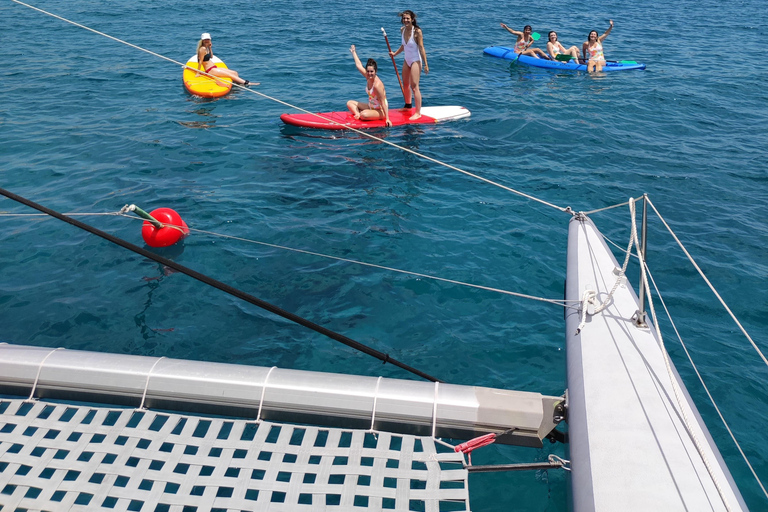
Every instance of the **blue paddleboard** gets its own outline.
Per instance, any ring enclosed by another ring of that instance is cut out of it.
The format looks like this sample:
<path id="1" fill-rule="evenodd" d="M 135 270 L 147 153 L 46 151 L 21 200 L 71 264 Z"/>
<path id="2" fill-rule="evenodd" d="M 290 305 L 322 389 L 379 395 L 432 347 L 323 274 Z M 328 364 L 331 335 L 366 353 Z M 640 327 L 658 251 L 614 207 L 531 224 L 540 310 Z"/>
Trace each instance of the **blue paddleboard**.
<path id="1" fill-rule="evenodd" d="M 527 65 L 542 68 L 558 70 L 587 71 L 587 65 L 568 62 L 555 61 L 542 58 L 538 58 L 525 55 L 518 56 L 512 48 L 500 46 L 492 46 L 484 49 L 484 53 L 496 57 L 512 61 Z M 615 62 L 607 61 L 603 67 L 603 71 L 616 71 L 640 69 L 646 69 L 646 64 L 630 61 L 621 61 Z"/>

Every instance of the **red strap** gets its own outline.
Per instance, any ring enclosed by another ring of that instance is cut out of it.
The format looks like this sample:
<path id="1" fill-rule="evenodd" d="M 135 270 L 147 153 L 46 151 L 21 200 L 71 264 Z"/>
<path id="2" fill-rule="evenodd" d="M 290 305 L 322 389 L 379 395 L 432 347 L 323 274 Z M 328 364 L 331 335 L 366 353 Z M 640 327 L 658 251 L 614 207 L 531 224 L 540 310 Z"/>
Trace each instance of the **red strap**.
<path id="1" fill-rule="evenodd" d="M 461 452 L 467 454 L 474 450 L 474 449 L 489 445 L 495 442 L 497 434 L 491 433 L 470 440 L 465 443 L 457 445 L 454 449 L 455 452 Z"/>

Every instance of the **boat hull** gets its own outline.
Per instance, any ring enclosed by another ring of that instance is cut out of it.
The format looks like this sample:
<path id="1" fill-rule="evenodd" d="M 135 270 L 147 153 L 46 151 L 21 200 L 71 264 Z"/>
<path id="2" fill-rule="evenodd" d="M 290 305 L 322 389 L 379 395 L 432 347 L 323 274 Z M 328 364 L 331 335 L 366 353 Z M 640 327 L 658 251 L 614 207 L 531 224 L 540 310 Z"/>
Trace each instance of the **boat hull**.
<path id="1" fill-rule="evenodd" d="M 716 479 L 731 510 L 748 510 L 730 473 L 673 364 L 667 368 L 662 347 L 657 338 L 653 325 L 638 328 L 631 318 L 638 309 L 638 300 L 625 277 L 602 312 L 587 316 L 582 329 L 578 330 L 582 318 L 580 309 L 569 309 L 566 315 L 569 448 L 570 453 L 573 511 L 662 511 L 727 510 L 715 484 Z M 598 305 L 607 299 L 617 279 L 614 270 L 620 267 L 598 230 L 589 218 L 578 216 L 572 219 L 569 228 L 566 291 L 566 300 L 581 301 L 585 290 L 595 290 Z M 702 456 L 689 435 L 686 424 L 699 443 Z M 705 459 L 710 466 L 714 479 L 706 468 Z"/>

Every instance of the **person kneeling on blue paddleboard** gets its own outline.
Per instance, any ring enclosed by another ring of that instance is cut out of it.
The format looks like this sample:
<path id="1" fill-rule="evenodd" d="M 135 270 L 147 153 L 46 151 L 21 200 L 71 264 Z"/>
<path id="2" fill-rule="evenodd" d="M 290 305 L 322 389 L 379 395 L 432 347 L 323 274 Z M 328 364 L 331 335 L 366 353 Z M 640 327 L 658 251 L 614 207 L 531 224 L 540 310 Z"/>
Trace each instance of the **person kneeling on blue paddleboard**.
<path id="1" fill-rule="evenodd" d="M 532 57 L 549 59 L 545 52 L 538 48 L 530 48 L 534 41 L 532 34 L 532 28 L 529 24 L 525 26 L 523 32 L 516 31 L 510 28 L 505 24 L 501 22 L 500 26 L 518 38 L 513 48 L 514 52 L 519 55 L 523 55 L 532 56 Z"/>
<path id="2" fill-rule="evenodd" d="M 245 86 L 252 85 L 260 85 L 257 83 L 252 84 L 247 80 L 242 79 L 236 71 L 224 68 L 219 68 L 213 61 L 213 56 L 211 38 L 210 33 L 203 33 L 197 46 L 198 72 L 195 76 L 199 76 L 201 67 L 206 73 L 215 77 L 230 78 L 237 84 Z M 221 81 L 216 81 L 219 86 Z"/>
<path id="3" fill-rule="evenodd" d="M 548 35 L 548 40 L 547 47 L 550 57 L 555 60 L 568 61 L 571 56 L 574 64 L 579 64 L 579 51 L 576 46 L 572 46 L 566 50 L 564 46 L 558 41 L 558 37 L 556 31 L 550 31 Z M 563 56 L 559 58 L 558 56 Z"/>
<path id="4" fill-rule="evenodd" d="M 348 100 L 347 107 L 353 115 L 355 119 L 359 119 L 364 121 L 384 119 L 387 127 L 393 126 L 389 116 L 388 106 L 384 84 L 377 75 L 377 62 L 373 59 L 369 59 L 364 68 L 356 52 L 355 46 L 351 45 L 350 50 L 354 58 L 357 69 L 366 79 L 366 92 L 368 96 L 368 102 L 359 102 L 355 100 Z"/>

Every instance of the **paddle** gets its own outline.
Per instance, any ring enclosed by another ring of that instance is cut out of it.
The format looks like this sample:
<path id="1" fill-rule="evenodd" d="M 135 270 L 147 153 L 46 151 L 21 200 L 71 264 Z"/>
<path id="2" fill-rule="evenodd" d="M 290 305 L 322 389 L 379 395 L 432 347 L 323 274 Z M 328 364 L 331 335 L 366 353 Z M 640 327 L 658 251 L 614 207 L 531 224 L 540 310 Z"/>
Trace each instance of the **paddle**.
<path id="1" fill-rule="evenodd" d="M 512 61 L 511 65 L 516 63 L 519 58 L 522 54 L 522 52 L 529 48 L 533 43 L 535 41 L 539 40 L 541 36 L 536 32 L 531 33 L 532 41 L 527 44 L 520 53 L 518 53 L 516 58 Z"/>
<path id="2" fill-rule="evenodd" d="M 394 56 L 390 55 L 393 65 L 394 66 L 400 87 L 404 99 L 405 101 L 405 96 L 403 86 L 403 84 L 398 71 L 397 65 L 395 61 Z M 391 47 L 386 33 L 384 28 L 382 26 L 381 30 L 385 39 L 389 53 L 392 53 Z"/>

